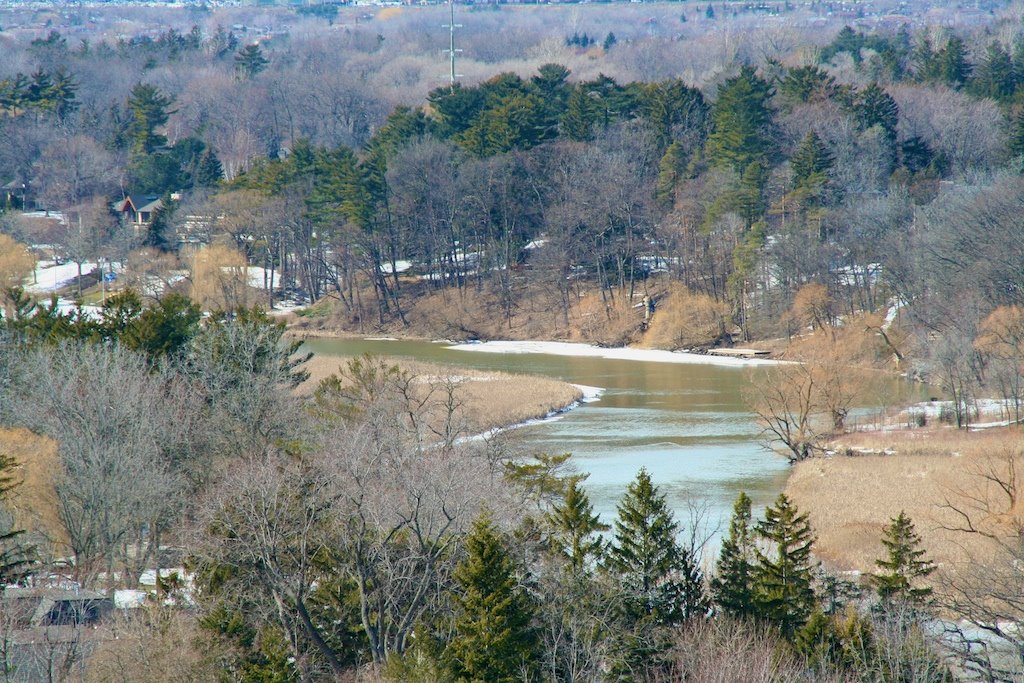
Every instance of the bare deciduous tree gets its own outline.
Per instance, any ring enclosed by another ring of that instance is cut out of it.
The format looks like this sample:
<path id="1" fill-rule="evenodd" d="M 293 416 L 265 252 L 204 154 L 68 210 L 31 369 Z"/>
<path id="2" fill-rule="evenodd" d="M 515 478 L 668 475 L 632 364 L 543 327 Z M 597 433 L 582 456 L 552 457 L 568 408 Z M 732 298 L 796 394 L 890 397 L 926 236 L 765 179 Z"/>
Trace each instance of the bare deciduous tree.
<path id="1" fill-rule="evenodd" d="M 19 421 L 58 441 L 62 471 L 54 474 L 60 517 L 70 540 L 77 578 L 85 585 L 93 584 L 102 571 L 105 585 L 134 585 L 159 544 L 160 532 L 175 520 L 180 504 L 182 483 L 172 467 L 173 458 L 180 456 L 190 423 L 188 405 L 180 385 L 165 371 L 150 369 L 143 358 L 121 348 L 67 344 L 51 351 L 42 349 L 26 358 L 22 377 L 31 377 L 32 387 L 22 386 L 21 401 L 17 407 Z"/>

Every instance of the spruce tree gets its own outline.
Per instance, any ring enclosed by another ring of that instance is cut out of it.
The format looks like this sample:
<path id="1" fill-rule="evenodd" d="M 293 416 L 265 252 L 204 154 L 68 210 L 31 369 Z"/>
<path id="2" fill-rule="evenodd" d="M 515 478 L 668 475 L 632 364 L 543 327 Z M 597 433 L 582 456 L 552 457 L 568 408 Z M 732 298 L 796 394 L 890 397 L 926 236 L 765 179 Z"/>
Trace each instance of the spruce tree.
<path id="1" fill-rule="evenodd" d="M 854 114 L 862 129 L 867 129 L 877 125 L 881 127 L 891 139 L 895 139 L 899 113 L 898 106 L 894 99 L 879 86 L 876 82 L 872 82 L 856 96 L 854 104 Z"/>
<path id="2" fill-rule="evenodd" d="M 793 184 L 795 188 L 804 187 L 811 188 L 819 186 L 825 182 L 827 173 L 834 163 L 834 157 L 820 138 L 814 131 L 809 131 L 790 160 L 793 172 Z"/>
<path id="3" fill-rule="evenodd" d="M 223 166 L 215 153 L 210 147 L 206 147 L 199 158 L 197 163 L 193 181 L 194 185 L 198 187 L 215 187 L 224 177 Z"/>
<path id="4" fill-rule="evenodd" d="M 609 551 L 607 568 L 621 580 L 626 591 L 626 609 L 631 620 L 663 624 L 677 623 L 707 611 L 707 601 L 701 574 L 690 552 L 679 545 L 677 538 L 678 526 L 664 496 L 654 485 L 646 469 L 641 469 L 636 478 L 629 486 L 617 509 L 614 541 Z"/>
<path id="5" fill-rule="evenodd" d="M 531 629 L 534 607 L 517 580 L 515 565 L 506 547 L 506 540 L 494 526 L 488 514 L 484 513 L 477 520 L 464 542 L 467 553 L 454 572 L 457 589 L 455 600 L 458 609 L 454 624 L 454 634 L 447 651 L 457 680 L 513 683 L 522 680 L 523 671 L 532 668 L 535 658 L 535 636 Z"/>
<path id="6" fill-rule="evenodd" d="M 716 575 L 711 581 L 710 585 L 715 602 L 727 613 L 734 616 L 751 615 L 754 608 L 753 579 L 755 555 L 753 530 L 751 526 L 751 499 L 742 491 L 734 504 L 728 535 L 723 542 L 716 568 Z"/>
<path id="7" fill-rule="evenodd" d="M 586 569 L 589 561 L 600 557 L 604 548 L 604 541 L 598 534 L 609 529 L 607 525 L 601 523 L 598 516 L 593 513 L 593 507 L 586 493 L 579 484 L 578 479 L 569 482 L 563 502 L 554 504 L 546 520 L 550 530 L 548 539 L 552 548 L 565 558 L 572 573 L 579 573 Z"/>
<path id="8" fill-rule="evenodd" d="M 810 557 L 814 538 L 807 514 L 801 514 L 785 494 L 780 494 L 774 505 L 766 508 L 764 520 L 758 522 L 756 529 L 758 537 L 768 545 L 767 551 L 756 550 L 757 565 L 754 572 L 754 602 L 756 615 L 779 626 L 785 635 L 790 636 L 805 623 L 815 606 L 816 600 L 812 587 L 814 563 Z"/>
<path id="9" fill-rule="evenodd" d="M 929 597 L 932 591 L 930 587 L 915 585 L 935 571 L 935 565 L 925 558 L 926 551 L 920 548 L 921 540 L 911 520 L 903 511 L 884 528 L 882 543 L 886 549 L 886 557 L 875 562 L 880 571 L 869 578 L 882 602 L 903 601 L 913 603 L 921 603 Z"/>

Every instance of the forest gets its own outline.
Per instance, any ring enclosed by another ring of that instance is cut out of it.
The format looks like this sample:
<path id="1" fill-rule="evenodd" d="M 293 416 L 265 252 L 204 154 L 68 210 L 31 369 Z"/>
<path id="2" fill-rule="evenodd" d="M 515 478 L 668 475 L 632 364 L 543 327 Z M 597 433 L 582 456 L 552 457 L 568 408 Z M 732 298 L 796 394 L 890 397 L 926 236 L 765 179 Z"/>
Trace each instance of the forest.
<path id="1" fill-rule="evenodd" d="M 1024 666 L 1020 605 L 1019 426 L 1024 399 L 1024 249 L 1018 212 L 1024 200 L 1024 30 L 1019 5 L 998 5 L 967 22 L 929 22 L 924 10 L 892 25 L 836 15 L 823 3 L 783 4 L 772 18 L 747 4 L 458 8 L 457 78 L 447 79 L 448 7 L 345 8 L 319 14 L 288 9 L 124 8 L 5 10 L 0 16 L 0 540 L 0 680 L 177 681 L 888 681 L 1017 680 Z M 869 531 L 878 551 L 856 576 L 816 556 L 819 523 L 783 492 L 760 516 L 741 493 L 728 526 L 714 541 L 697 519 L 677 519 L 651 474 L 640 468 L 610 520 L 598 519 L 570 454 L 524 452 L 514 438 L 473 439 L 454 379 L 417 374 L 377 357 L 354 359 L 309 389 L 308 363 L 293 330 L 464 339 L 554 339 L 693 350 L 754 344 L 788 360 L 751 381 L 750 406 L 771 444 L 795 463 L 831 458 L 877 373 L 895 373 L 926 383 L 951 401 L 940 422 L 966 439 L 984 401 L 997 401 L 1006 439 L 970 472 L 980 486 L 942 500 L 946 531 L 984 542 L 969 571 L 942 571 L 907 513 Z M 33 625 L 16 591 L 66 584 L 96 597 L 49 627 Z M 142 593 L 142 603 L 94 620 L 108 600 Z M 45 275 L 65 263 L 76 267 L 73 281 L 46 290 Z"/>

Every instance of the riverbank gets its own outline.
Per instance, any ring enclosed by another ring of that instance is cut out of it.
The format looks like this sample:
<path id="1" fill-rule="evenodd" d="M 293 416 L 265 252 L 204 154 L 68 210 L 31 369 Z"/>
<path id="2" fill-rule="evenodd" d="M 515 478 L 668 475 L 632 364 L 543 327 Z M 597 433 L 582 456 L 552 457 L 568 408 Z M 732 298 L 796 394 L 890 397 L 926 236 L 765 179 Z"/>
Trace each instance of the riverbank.
<path id="1" fill-rule="evenodd" d="M 898 429 L 847 434 L 830 444 L 833 451 L 853 455 L 836 455 L 795 463 L 785 491 L 810 518 L 818 538 L 815 548 L 818 557 L 834 568 L 867 572 L 875 570 L 874 560 L 883 557 L 882 528 L 903 510 L 914 522 L 928 556 L 942 568 L 953 568 L 962 563 L 975 563 L 993 554 L 993 542 L 983 534 L 957 531 L 968 523 L 960 511 L 970 516 L 970 522 L 986 534 L 1007 535 L 1022 521 L 1022 508 L 1015 498 L 1021 484 L 1016 473 L 1022 470 L 1022 434 L 1019 428 L 995 428 L 972 432 L 938 425 L 920 429 Z"/>
<path id="2" fill-rule="evenodd" d="M 584 400 L 594 400 L 601 392 L 597 388 L 580 386 L 550 378 L 493 371 L 483 371 L 406 359 L 389 358 L 381 356 L 411 375 L 418 399 L 430 404 L 433 420 L 441 420 L 448 404 L 448 386 L 452 388 L 451 397 L 456 405 L 462 432 L 468 436 L 491 432 L 550 417 L 574 407 Z M 305 366 L 311 377 L 297 389 L 300 394 L 311 394 L 324 378 L 344 372 L 347 362 L 344 358 L 315 355 Z"/>

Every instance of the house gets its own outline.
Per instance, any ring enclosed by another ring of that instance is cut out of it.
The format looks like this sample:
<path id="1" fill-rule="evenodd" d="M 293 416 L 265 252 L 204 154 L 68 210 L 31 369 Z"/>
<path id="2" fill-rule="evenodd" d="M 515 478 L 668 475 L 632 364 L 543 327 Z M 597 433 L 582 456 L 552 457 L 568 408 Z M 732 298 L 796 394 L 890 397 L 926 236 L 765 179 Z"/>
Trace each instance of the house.
<path id="1" fill-rule="evenodd" d="M 155 212 L 163 206 L 162 200 L 159 196 L 151 195 L 146 196 L 130 195 L 123 200 L 117 207 L 118 212 L 122 215 L 126 222 L 138 228 L 149 225 L 153 220 Z"/>
<path id="2" fill-rule="evenodd" d="M 24 182 L 20 182 L 16 180 L 13 180 L 0 187 L 0 197 L 1 203 L 5 206 L 21 206 L 23 210 L 26 210 L 25 205 L 27 201 L 28 189 L 28 184 Z"/>
<path id="3" fill-rule="evenodd" d="M 0 590 L 0 677 L 12 683 L 32 683 L 83 674 L 86 661 L 100 641 L 111 637 L 110 631 L 100 627 L 104 618 L 113 610 L 113 600 L 98 593 L 74 587 L 23 587 L 9 586 Z"/>
<path id="4" fill-rule="evenodd" d="M 15 615 L 15 625 L 26 629 L 50 626 L 62 626 L 97 623 L 113 609 L 113 601 L 99 593 L 83 589 L 47 588 L 28 588 L 8 586 L 0 594 L 0 606 L 9 615 Z"/>

